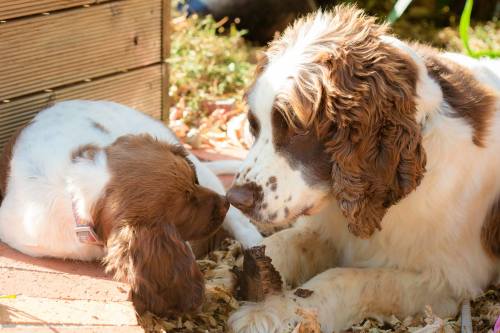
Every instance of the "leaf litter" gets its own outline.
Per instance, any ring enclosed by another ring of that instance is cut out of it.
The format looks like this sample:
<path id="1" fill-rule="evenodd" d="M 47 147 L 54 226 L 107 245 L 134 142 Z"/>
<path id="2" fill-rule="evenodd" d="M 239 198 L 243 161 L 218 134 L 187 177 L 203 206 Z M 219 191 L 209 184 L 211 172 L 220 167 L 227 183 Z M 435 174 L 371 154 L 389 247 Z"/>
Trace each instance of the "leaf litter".
<path id="1" fill-rule="evenodd" d="M 243 251 L 241 245 L 233 239 L 225 239 L 218 248 L 197 261 L 206 279 L 206 301 L 199 313 L 177 317 L 159 318 L 149 313 L 142 316 L 139 321 L 146 332 L 183 332 L 206 333 L 221 333 L 228 332 L 227 323 L 230 313 L 239 307 L 240 303 L 235 297 L 237 289 L 237 277 L 235 272 L 242 269 L 243 263 Z M 366 319 L 350 328 L 345 332 L 362 333 L 388 333 L 392 332 L 429 333 L 449 333 L 460 332 L 460 317 L 450 318 L 440 318 L 433 313 L 431 308 L 427 307 L 421 316 L 402 318 L 391 317 L 390 321 L 385 323 L 371 318 Z M 500 286 L 489 288 L 485 293 L 471 303 L 473 331 L 479 333 L 492 333 L 494 324 L 500 313 Z M 282 333 L 332 333 L 321 331 L 317 317 L 317 309 L 298 309 L 297 314 L 302 320 Z M 305 291 L 304 296 L 309 293 Z"/>

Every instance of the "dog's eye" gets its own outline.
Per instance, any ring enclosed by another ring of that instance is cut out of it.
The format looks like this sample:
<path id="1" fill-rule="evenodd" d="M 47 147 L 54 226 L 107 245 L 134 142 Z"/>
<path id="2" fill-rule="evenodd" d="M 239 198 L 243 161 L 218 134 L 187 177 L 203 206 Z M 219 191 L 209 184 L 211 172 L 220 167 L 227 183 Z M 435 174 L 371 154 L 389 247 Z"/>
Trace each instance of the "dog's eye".
<path id="1" fill-rule="evenodd" d="M 198 177 L 197 176 L 196 169 L 194 164 L 190 159 L 186 158 L 186 161 L 192 170 L 194 175 L 194 183 L 197 185 L 199 185 Z"/>
<path id="2" fill-rule="evenodd" d="M 198 201 L 198 199 L 194 193 L 190 191 L 186 191 L 186 198 L 188 201 L 189 202 L 196 204 Z"/>
<path id="3" fill-rule="evenodd" d="M 259 121 L 257 119 L 254 114 L 250 111 L 248 113 L 248 118 L 250 129 L 251 134 L 255 137 L 257 137 L 259 133 L 260 127 Z"/>

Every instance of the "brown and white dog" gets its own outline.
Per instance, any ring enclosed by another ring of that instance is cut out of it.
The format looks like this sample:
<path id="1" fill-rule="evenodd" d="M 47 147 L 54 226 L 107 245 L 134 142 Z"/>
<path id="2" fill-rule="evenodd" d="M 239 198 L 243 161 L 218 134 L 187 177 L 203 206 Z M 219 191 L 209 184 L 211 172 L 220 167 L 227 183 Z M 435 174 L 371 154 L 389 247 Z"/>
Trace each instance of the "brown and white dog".
<path id="1" fill-rule="evenodd" d="M 130 284 L 132 299 L 138 312 L 148 310 L 159 315 L 196 310 L 200 306 L 204 296 L 204 280 L 187 241 L 208 237 L 224 222 L 224 227 L 244 243 L 250 244 L 260 241 L 258 232 L 240 212 L 229 206 L 222 185 L 214 173 L 192 155 L 188 155 L 171 131 L 162 124 L 139 112 L 118 104 L 109 102 L 71 101 L 61 103 L 41 112 L 6 146 L 1 167 L 0 187 L 3 200 L 0 209 L 0 239 L 19 251 L 34 256 L 45 256 L 86 260 L 104 259 L 107 271 L 113 272 L 115 277 Z"/>
<path id="2" fill-rule="evenodd" d="M 293 290 L 267 297 L 262 303 L 245 305 L 232 314 L 228 323 L 234 332 L 281 332 L 298 320 L 297 308 L 317 309 L 322 332 L 339 331 L 366 317 L 388 318 L 392 313 L 402 318 L 422 311 L 427 304 L 440 316 L 454 315 L 462 300 L 476 296 L 491 283 L 500 281 L 500 61 L 471 59 L 462 55 L 441 53 L 429 48 L 403 42 L 388 33 L 387 28 L 353 7 L 343 6 L 300 19 L 271 44 L 259 65 L 255 81 L 248 91 L 249 120 L 256 139 L 228 196 L 230 202 L 254 219 L 266 223 L 281 223 L 300 217 L 293 227 L 266 238 L 263 243 L 275 266 L 289 285 L 311 290 L 312 294 L 306 298 L 298 297 Z"/>

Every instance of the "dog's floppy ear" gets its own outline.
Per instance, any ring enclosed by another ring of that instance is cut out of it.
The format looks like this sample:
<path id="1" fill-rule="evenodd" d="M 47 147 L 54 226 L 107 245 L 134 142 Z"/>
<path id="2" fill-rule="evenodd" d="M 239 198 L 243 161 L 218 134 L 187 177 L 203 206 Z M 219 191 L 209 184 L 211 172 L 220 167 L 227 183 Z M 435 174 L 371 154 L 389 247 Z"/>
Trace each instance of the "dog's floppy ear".
<path id="1" fill-rule="evenodd" d="M 416 121 L 416 82 L 418 75 L 416 65 L 409 57 L 387 45 L 374 41 L 370 49 L 370 43 L 365 41 L 363 47 L 369 47 L 363 52 L 351 52 L 339 66 L 339 61 L 325 63 L 325 67 L 330 65 L 331 79 L 326 90 L 335 92 L 329 96 L 325 115 L 330 123 L 328 139 L 325 145 L 332 162 L 332 181 L 333 193 L 338 201 L 342 211 L 349 221 L 349 230 L 354 234 L 361 237 L 368 237 L 381 227 L 381 221 L 388 208 L 416 188 L 422 179 L 426 162 L 420 128 Z"/>
<path id="2" fill-rule="evenodd" d="M 128 282 L 131 288 L 132 301 L 138 313 L 149 311 L 161 316 L 195 311 L 202 304 L 204 297 L 204 278 L 197 265 L 193 254 L 188 244 L 182 239 L 174 226 L 167 223 L 159 222 L 134 224 L 126 223 L 113 232 L 108 244 L 108 253 L 104 260 L 107 271 L 113 272 L 116 279 Z"/>

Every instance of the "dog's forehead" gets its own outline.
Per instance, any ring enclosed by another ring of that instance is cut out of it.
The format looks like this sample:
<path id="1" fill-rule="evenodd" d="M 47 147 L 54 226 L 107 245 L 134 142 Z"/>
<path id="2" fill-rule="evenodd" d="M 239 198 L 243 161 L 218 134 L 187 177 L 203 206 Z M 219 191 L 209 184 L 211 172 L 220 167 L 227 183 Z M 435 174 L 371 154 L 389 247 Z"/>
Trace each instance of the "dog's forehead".
<path id="1" fill-rule="evenodd" d="M 298 34 L 294 33 L 303 23 L 295 25 L 293 29 L 287 30 L 281 38 L 270 46 L 266 53 L 266 57 L 269 61 L 261 75 L 257 78 L 256 82 L 248 96 L 248 100 L 253 112 L 259 118 L 270 114 L 273 103 L 278 93 L 283 92 L 291 88 L 294 79 L 298 77 L 298 74 L 304 64 L 314 62 L 318 54 L 324 52 L 331 52 L 339 46 L 335 43 L 324 43 L 324 37 L 325 31 L 328 31 L 331 24 L 331 20 L 328 15 L 319 14 L 312 20 L 306 24 L 307 26 Z"/>
<path id="2" fill-rule="evenodd" d="M 286 55 L 274 60 L 267 65 L 266 68 L 257 79 L 255 84 L 252 88 L 248 95 L 248 102 L 252 111 L 257 118 L 264 121 L 264 126 L 271 122 L 265 121 L 270 118 L 271 111 L 276 98 L 280 93 L 284 93 L 291 88 L 293 81 L 297 74 L 297 61 L 290 56 Z"/>

